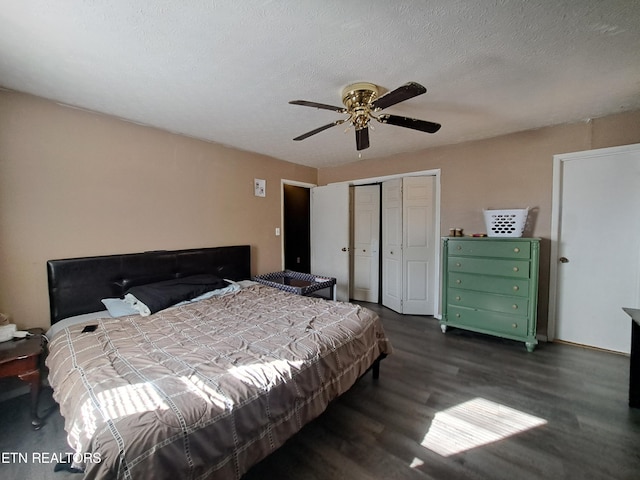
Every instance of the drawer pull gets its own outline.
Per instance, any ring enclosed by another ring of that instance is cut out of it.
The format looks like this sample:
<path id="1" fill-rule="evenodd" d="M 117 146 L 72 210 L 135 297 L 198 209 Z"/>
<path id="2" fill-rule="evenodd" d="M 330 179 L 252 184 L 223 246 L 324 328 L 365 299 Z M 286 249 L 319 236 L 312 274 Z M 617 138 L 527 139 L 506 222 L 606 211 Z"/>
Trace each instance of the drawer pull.
<path id="1" fill-rule="evenodd" d="M 518 285 L 514 285 L 513 288 L 514 291 L 518 291 L 519 290 L 519 286 Z"/>
<path id="2" fill-rule="evenodd" d="M 516 247 L 513 249 L 514 253 L 519 253 L 520 251 L 521 250 L 517 247 Z"/>
<path id="3" fill-rule="evenodd" d="M 456 313 L 456 317 L 459 318 L 461 317 L 460 313 Z"/>
<path id="4" fill-rule="evenodd" d="M 461 267 L 461 263 L 460 262 L 456 262 L 455 266 L 457 267 Z"/>
<path id="5" fill-rule="evenodd" d="M 516 272 L 520 271 L 519 270 L 519 267 L 515 266 L 517 267 L 513 267 L 513 271 Z"/>
<path id="6" fill-rule="evenodd" d="M 460 279 L 456 279 L 455 282 L 456 284 L 460 284 L 462 283 Z"/>
<path id="7" fill-rule="evenodd" d="M 517 304 L 513 304 L 512 307 L 514 310 L 519 308 Z"/>
<path id="8" fill-rule="evenodd" d="M 462 246 L 461 245 L 457 245 L 456 248 L 458 250 L 462 250 Z"/>
<path id="9" fill-rule="evenodd" d="M 461 297 L 459 296 L 457 296 L 455 297 L 456 301 L 460 301 L 461 299 Z"/>
<path id="10" fill-rule="evenodd" d="M 518 325 L 515 323 L 513 323 L 512 326 L 513 328 L 517 328 Z"/>

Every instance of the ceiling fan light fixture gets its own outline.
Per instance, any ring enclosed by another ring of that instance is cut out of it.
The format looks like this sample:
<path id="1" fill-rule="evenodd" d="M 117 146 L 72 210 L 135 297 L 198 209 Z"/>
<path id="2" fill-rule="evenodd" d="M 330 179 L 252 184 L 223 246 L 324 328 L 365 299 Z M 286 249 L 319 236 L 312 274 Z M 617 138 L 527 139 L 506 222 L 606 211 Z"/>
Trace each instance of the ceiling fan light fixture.
<path id="1" fill-rule="evenodd" d="M 354 127 L 357 131 L 362 130 L 368 127 L 371 116 L 371 112 L 370 105 L 379 95 L 380 90 L 378 86 L 368 82 L 358 82 L 345 87 L 342 92 L 342 100 L 350 116 L 348 120 Z"/>
<path id="2" fill-rule="evenodd" d="M 356 137 L 356 150 L 362 150 L 369 147 L 369 125 L 372 118 L 381 123 L 417 130 L 429 133 L 434 133 L 440 128 L 440 124 L 431 122 L 388 114 L 377 116 L 373 113 L 427 92 L 426 88 L 415 82 L 409 82 L 394 90 L 380 95 L 382 89 L 376 85 L 368 82 L 358 82 L 345 87 L 342 92 L 342 101 L 345 107 L 338 107 L 321 103 L 299 100 L 288 102 L 292 104 L 331 110 L 349 115 L 349 117 L 318 128 L 293 139 L 302 140 L 333 126 L 343 123 L 347 123 L 354 126 Z"/>

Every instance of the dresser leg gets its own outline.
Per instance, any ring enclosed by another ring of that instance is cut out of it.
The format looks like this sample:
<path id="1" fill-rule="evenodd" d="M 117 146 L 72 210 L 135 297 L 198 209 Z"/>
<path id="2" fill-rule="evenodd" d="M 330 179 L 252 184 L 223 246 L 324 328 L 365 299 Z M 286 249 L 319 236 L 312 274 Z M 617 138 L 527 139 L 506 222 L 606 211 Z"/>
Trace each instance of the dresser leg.
<path id="1" fill-rule="evenodd" d="M 533 352 L 535 348 L 536 344 L 531 342 L 525 342 L 525 345 L 528 352 Z"/>
<path id="2" fill-rule="evenodd" d="M 446 333 L 447 329 L 447 325 L 443 324 L 440 325 L 440 326 L 442 333 Z"/>
<path id="3" fill-rule="evenodd" d="M 37 414 L 38 406 L 38 401 L 41 385 L 40 370 L 36 370 L 19 376 L 20 379 L 30 385 L 30 395 L 31 403 L 30 410 L 32 427 L 35 430 L 41 429 L 42 423 Z"/>

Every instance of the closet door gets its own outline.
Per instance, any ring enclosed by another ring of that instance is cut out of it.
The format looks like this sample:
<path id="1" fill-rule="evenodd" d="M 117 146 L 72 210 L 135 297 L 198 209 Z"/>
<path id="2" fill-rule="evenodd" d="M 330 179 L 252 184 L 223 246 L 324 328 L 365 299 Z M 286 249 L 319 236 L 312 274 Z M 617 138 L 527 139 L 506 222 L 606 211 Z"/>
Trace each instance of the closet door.
<path id="1" fill-rule="evenodd" d="M 435 287 L 437 280 L 435 268 L 438 241 L 435 230 L 436 203 L 435 199 L 436 181 L 434 176 L 418 176 L 386 181 L 382 184 L 382 301 L 383 305 L 399 313 L 429 315 L 435 314 Z"/>
<path id="2" fill-rule="evenodd" d="M 379 295 L 379 247 L 380 225 L 380 189 L 379 185 L 354 186 L 353 199 L 354 203 L 353 218 L 353 254 L 352 299 L 357 300 L 377 303 Z"/>
<path id="3" fill-rule="evenodd" d="M 382 304 L 388 308 L 402 314 L 403 271 L 402 250 L 403 233 L 402 226 L 402 179 L 393 179 L 382 183 L 382 241 L 383 245 L 382 254 Z"/>
<path id="4" fill-rule="evenodd" d="M 422 314 L 433 315 L 435 310 L 434 287 L 432 283 L 435 277 L 434 266 L 436 254 L 435 219 L 435 177 L 421 176 L 403 178 L 403 280 L 402 313 L 409 314 Z"/>

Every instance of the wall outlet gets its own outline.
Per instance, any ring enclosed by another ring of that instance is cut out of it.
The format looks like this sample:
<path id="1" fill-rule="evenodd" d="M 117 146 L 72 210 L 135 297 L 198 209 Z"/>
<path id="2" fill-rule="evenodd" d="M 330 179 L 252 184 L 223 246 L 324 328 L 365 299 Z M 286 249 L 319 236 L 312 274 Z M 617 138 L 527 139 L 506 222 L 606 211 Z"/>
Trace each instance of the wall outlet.
<path id="1" fill-rule="evenodd" d="M 281 228 L 277 227 L 275 229 L 275 234 L 276 236 L 280 236 L 280 229 Z"/>

